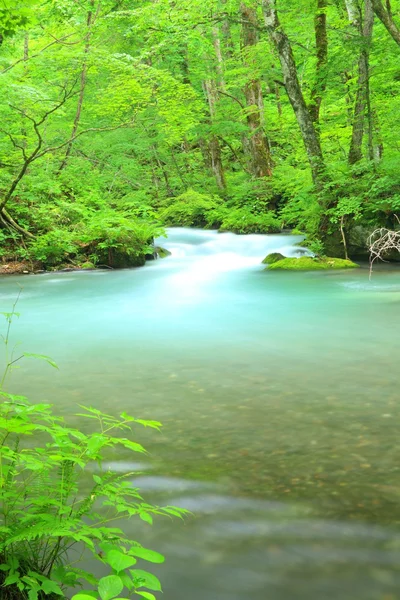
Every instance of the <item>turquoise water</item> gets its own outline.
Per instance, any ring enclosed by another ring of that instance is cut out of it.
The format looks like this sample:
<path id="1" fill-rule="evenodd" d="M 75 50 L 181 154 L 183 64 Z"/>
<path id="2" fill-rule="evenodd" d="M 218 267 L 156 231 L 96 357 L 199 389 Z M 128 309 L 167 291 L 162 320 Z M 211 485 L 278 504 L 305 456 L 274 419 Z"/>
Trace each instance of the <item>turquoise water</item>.
<path id="1" fill-rule="evenodd" d="M 158 570 L 164 585 L 164 600 L 374 599 L 389 600 L 400 598 L 400 542 L 399 351 L 400 269 L 386 267 L 376 270 L 370 282 L 367 267 L 348 272 L 285 273 L 264 271 L 259 261 L 272 250 L 294 255 L 295 236 L 239 236 L 192 230 L 170 230 L 169 238 L 160 242 L 172 251 L 172 256 L 133 270 L 62 273 L 0 279 L 1 310 L 9 310 L 20 283 L 23 289 L 18 308 L 22 315 L 13 328 L 13 339 L 23 341 L 23 350 L 50 355 L 60 366 L 59 372 L 38 361 L 28 361 L 14 375 L 13 390 L 37 400 L 54 402 L 59 413 L 71 416 L 80 402 L 111 412 L 127 411 L 139 417 L 163 421 L 162 433 L 138 431 L 138 437 L 152 454 L 137 466 L 124 454 L 112 457 L 113 466 L 121 471 L 142 470 L 136 481 L 150 501 L 174 503 L 189 508 L 195 514 L 184 523 L 158 521 L 152 529 L 143 524 L 126 523 L 127 530 L 144 544 L 167 554 L 167 562 Z"/>

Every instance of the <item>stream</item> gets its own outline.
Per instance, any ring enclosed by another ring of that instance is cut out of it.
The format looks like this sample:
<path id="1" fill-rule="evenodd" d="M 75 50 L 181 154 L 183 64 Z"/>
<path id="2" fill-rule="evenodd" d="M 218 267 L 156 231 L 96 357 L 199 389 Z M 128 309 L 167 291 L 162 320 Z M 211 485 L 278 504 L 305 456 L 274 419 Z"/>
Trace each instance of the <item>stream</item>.
<path id="1" fill-rule="evenodd" d="M 144 268 L 113 271 L 74 272 L 0 278 L 1 311 L 9 311 L 21 284 L 23 288 L 18 307 L 21 316 L 13 326 L 12 338 L 22 342 L 23 350 L 49 355 L 59 364 L 59 372 L 41 362 L 27 360 L 14 375 L 12 390 L 33 400 L 49 402 L 75 426 L 79 424 L 74 415 L 80 402 L 116 415 L 122 412 L 163 422 L 162 432 L 138 429 L 137 438 L 151 453 L 138 459 L 122 452 L 110 459 L 110 466 L 121 472 L 138 471 L 135 480 L 146 500 L 185 507 L 194 513 L 183 521 L 160 519 L 152 527 L 132 520 L 124 525 L 128 533 L 144 545 L 166 555 L 166 563 L 154 570 L 163 582 L 163 600 L 400 600 L 400 458 L 399 351 L 400 269 L 389 265 L 376 268 L 370 281 L 368 266 L 351 271 L 293 272 L 265 271 L 261 261 L 271 251 L 295 256 L 300 238 L 290 235 L 239 235 L 187 229 L 171 229 L 159 243 L 173 253 L 168 258 L 147 263 Z"/>

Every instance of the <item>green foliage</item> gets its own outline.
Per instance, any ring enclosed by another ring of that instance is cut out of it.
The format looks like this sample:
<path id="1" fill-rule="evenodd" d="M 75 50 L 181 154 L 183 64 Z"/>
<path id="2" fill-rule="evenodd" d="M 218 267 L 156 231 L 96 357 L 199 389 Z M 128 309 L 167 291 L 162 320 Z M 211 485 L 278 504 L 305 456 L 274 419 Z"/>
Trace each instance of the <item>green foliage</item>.
<path id="1" fill-rule="evenodd" d="M 247 209 L 244 208 L 240 209 L 226 211 L 223 217 L 220 229 L 222 231 L 232 231 L 239 234 L 260 233 L 277 233 L 281 230 L 280 223 L 274 212 L 271 211 L 264 214 L 255 214 Z"/>
<path id="2" fill-rule="evenodd" d="M 2 600 L 43 600 L 47 598 L 65 598 L 68 589 L 82 588 L 73 596 L 74 600 L 96 599 L 111 600 L 122 594 L 131 598 L 133 594 L 154 600 L 153 591 L 161 591 L 161 584 L 155 575 L 141 568 L 143 563 L 161 563 L 165 559 L 162 555 L 129 539 L 117 525 L 120 520 L 136 517 L 151 525 L 155 516 L 183 516 L 185 511 L 172 507 L 158 507 L 146 503 L 131 481 L 132 474 L 121 475 L 103 467 L 103 461 L 109 452 L 118 452 L 119 447 L 132 452 L 145 453 L 144 448 L 132 439 L 133 426 L 141 426 L 159 429 L 159 422 L 140 420 L 123 413 L 117 418 L 91 407 L 81 406 L 77 417 L 89 426 L 75 429 L 54 415 L 52 406 L 48 404 L 31 404 L 24 398 L 6 393 L 4 387 L 6 377 L 24 355 L 16 359 L 10 344 L 10 329 L 13 319 L 18 316 L 15 303 L 11 312 L 5 314 L 7 325 L 3 339 L 5 347 L 5 367 L 0 389 L 0 581 Z M 100 565 L 102 572 L 109 573 L 99 578 L 79 567 L 75 551 L 78 547 L 81 556 L 90 557 Z M 41 355 L 24 354 L 29 357 L 43 359 L 55 366 L 49 358 Z"/>
<path id="3" fill-rule="evenodd" d="M 241 20 L 240 0 L 216 3 L 212 8 L 216 21 L 210 20 L 210 3 L 182 0 L 178 5 L 169 0 L 157 3 L 157 11 L 149 1 L 58 0 L 47 2 L 9 0 L 0 10 L 0 121 L 0 194 L 13 221 L 0 222 L 0 258 L 34 260 L 52 268 L 69 261 L 114 265 L 143 264 L 151 236 L 137 231 L 141 228 L 156 229 L 156 212 L 166 225 L 228 228 L 241 233 L 277 231 L 280 226 L 298 228 L 314 241 L 337 233 L 340 226 L 349 235 L 356 224 L 365 227 L 392 226 L 400 207 L 398 124 L 400 83 L 397 46 L 388 39 L 388 33 L 376 17 L 371 48 L 370 115 L 364 114 L 363 158 L 350 168 L 348 158 L 358 80 L 358 58 L 362 45 L 340 3 L 327 3 L 328 61 L 319 72 L 314 30 L 315 3 L 281 0 L 278 10 L 282 26 L 292 44 L 305 104 L 315 106 L 312 90 L 322 92 L 318 130 L 327 170 L 317 192 L 312 181 L 309 162 L 293 108 L 280 82 L 283 78 L 269 37 L 261 26 L 252 46 L 243 45 L 245 25 Z M 268 138 L 273 163 L 272 176 L 261 177 L 254 170 L 251 139 L 256 134 L 248 119 L 259 114 L 260 127 Z M 263 96 L 257 104 L 249 96 L 250 86 L 258 84 Z M 32 242 L 21 239 L 21 228 L 37 238 Z M 368 145 L 368 116 L 371 122 L 371 149 Z M 229 28 L 221 26 L 229 14 Z M 274 222 L 271 210 L 275 212 L 280 225 Z M 223 175 L 222 181 L 215 175 L 219 169 Z"/>
<path id="4" fill-rule="evenodd" d="M 17 0 L 7 0 L 7 3 L 3 2 L 4 9 L 0 4 L 0 35 L 3 37 L 8 37 L 13 35 L 20 29 L 27 26 L 34 14 L 33 7 L 34 9 L 35 0 L 23 0 L 22 2 Z"/>
<path id="5" fill-rule="evenodd" d="M 154 237 L 161 235 L 162 229 L 157 225 L 124 216 L 110 210 L 96 213 L 79 235 L 80 242 L 92 262 L 106 264 L 110 266 L 133 266 L 144 263 L 146 254 L 152 254 L 153 250 L 152 244 Z"/>
<path id="6" fill-rule="evenodd" d="M 166 225 L 175 226 L 192 226 L 197 227 L 214 226 L 219 224 L 218 211 L 223 201 L 217 197 L 199 193 L 190 189 L 176 198 L 169 198 L 164 202 L 164 206 L 160 211 L 160 218 Z"/>
<path id="7" fill-rule="evenodd" d="M 68 257 L 77 253 L 78 247 L 75 234 L 65 229 L 55 229 L 35 239 L 30 245 L 31 255 L 33 259 L 45 264 L 53 266 L 61 263 L 67 259 Z"/>

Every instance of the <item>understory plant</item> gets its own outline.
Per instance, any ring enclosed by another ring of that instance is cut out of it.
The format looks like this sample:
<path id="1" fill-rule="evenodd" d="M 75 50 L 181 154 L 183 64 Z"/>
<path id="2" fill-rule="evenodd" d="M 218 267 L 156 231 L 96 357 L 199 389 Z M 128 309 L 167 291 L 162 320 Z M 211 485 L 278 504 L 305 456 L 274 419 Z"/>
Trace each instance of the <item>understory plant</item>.
<path id="1" fill-rule="evenodd" d="M 16 352 L 10 345 L 10 330 L 13 319 L 19 316 L 14 306 L 10 313 L 4 313 L 7 325 L 3 339 L 5 350 L 5 365 L 0 387 L 0 594 L 1 600 L 36 600 L 64 598 L 75 600 L 124 600 L 138 595 L 148 600 L 156 600 L 153 592 L 162 591 L 158 578 L 143 567 L 143 563 L 160 563 L 165 560 L 162 555 L 128 538 L 118 524 L 128 519 L 137 518 L 152 525 L 154 515 L 183 516 L 184 510 L 172 507 L 159 507 L 146 503 L 131 481 L 132 473 L 121 475 L 105 468 L 103 464 L 107 451 L 117 452 L 121 448 L 136 453 L 145 453 L 144 448 L 132 439 L 132 428 L 137 425 L 159 429 L 159 422 L 141 420 L 124 413 L 118 416 L 109 415 L 91 407 L 81 406 L 77 417 L 90 426 L 90 433 L 71 427 L 60 417 L 54 415 L 52 406 L 48 404 L 30 404 L 26 398 L 5 392 L 6 379 L 24 356 L 42 358 L 56 367 L 49 357 Z M 99 578 L 92 573 L 99 570 L 105 575 Z M 83 560 L 94 568 L 83 566 Z"/>

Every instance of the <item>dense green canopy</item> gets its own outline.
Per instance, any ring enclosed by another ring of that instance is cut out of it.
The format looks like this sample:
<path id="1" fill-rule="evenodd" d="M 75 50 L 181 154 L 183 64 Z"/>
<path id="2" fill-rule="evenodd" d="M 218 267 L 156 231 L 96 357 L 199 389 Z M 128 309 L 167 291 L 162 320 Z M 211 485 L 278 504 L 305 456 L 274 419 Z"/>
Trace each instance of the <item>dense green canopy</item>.
<path id="1" fill-rule="evenodd" d="M 291 226 L 309 234 L 316 250 L 328 249 L 338 257 L 363 247 L 368 232 L 377 225 L 393 225 L 400 203 L 399 138 L 400 34 L 400 1 L 362 0 L 201 0 L 35 0 L 13 1 L 0 11 L 0 246 L 3 260 L 34 260 L 46 267 L 65 263 L 123 265 L 140 264 L 151 251 L 152 240 L 167 224 L 217 227 L 242 233 L 276 231 Z"/>

